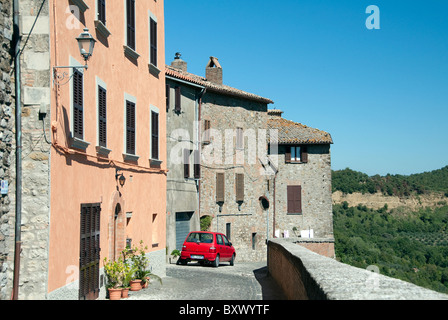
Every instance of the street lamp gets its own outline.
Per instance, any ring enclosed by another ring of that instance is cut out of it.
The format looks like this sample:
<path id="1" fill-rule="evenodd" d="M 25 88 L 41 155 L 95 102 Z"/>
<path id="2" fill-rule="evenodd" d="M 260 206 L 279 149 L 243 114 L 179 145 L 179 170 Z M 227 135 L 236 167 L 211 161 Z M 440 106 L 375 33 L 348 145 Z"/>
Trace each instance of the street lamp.
<path id="1" fill-rule="evenodd" d="M 96 41 L 90 33 L 88 28 L 85 28 L 81 34 L 76 38 L 81 56 L 82 56 L 85 62 L 85 66 L 54 66 L 53 69 L 54 77 L 53 82 L 58 85 L 65 84 L 70 80 L 72 76 L 68 77 L 68 72 L 59 72 L 56 70 L 61 68 L 68 69 L 87 69 L 88 67 L 87 62 L 91 56 L 92 56 Z M 66 81 L 62 83 L 63 79 Z"/>
<path id="2" fill-rule="evenodd" d="M 92 55 L 96 41 L 88 31 L 89 31 L 86 27 L 84 30 L 76 39 L 78 42 L 80 52 L 83 57 L 85 61 L 87 67 L 87 62 Z"/>

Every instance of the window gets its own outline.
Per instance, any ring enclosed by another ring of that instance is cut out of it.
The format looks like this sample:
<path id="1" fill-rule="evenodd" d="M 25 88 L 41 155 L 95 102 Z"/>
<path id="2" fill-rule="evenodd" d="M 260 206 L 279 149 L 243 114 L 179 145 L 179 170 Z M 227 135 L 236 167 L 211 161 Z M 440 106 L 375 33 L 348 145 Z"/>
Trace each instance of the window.
<path id="1" fill-rule="evenodd" d="M 126 153 L 131 155 L 135 155 L 135 122 L 135 103 L 128 101 L 126 101 Z"/>
<path id="2" fill-rule="evenodd" d="M 204 129 L 203 138 L 203 142 L 207 144 L 210 143 L 210 131 L 211 125 L 210 120 L 204 120 Z"/>
<path id="3" fill-rule="evenodd" d="M 221 235 L 217 234 L 219 235 L 216 235 L 217 244 L 219 245 L 223 245 L 224 243 Z"/>
<path id="4" fill-rule="evenodd" d="M 98 16 L 98 20 L 102 22 L 104 26 L 105 24 L 106 26 L 106 5 L 105 0 L 98 0 L 97 3 L 97 7 L 98 13 L 97 11 Z"/>
<path id="5" fill-rule="evenodd" d="M 226 235 L 229 240 L 231 240 L 231 223 L 226 223 Z"/>
<path id="6" fill-rule="evenodd" d="M 200 152 L 199 150 L 195 150 L 194 153 L 194 178 L 196 179 L 200 179 L 201 174 L 200 167 Z"/>
<path id="7" fill-rule="evenodd" d="M 190 155 L 191 151 L 188 149 L 183 149 L 183 154 L 184 172 L 184 178 L 186 178 L 186 179 L 190 177 Z"/>
<path id="8" fill-rule="evenodd" d="M 157 24 L 156 20 L 151 17 L 150 18 L 150 63 L 155 66 L 157 66 Z"/>
<path id="9" fill-rule="evenodd" d="M 287 186 L 287 213 L 290 214 L 301 214 L 302 212 L 301 186 Z"/>
<path id="10" fill-rule="evenodd" d="M 181 112 L 181 87 L 176 87 L 175 90 L 175 111 L 179 113 Z"/>
<path id="11" fill-rule="evenodd" d="M 236 174 L 235 185 L 236 183 L 236 201 L 239 202 L 243 202 L 244 200 L 244 174 Z"/>
<path id="12" fill-rule="evenodd" d="M 216 173 L 216 202 L 224 202 L 224 198 L 225 187 L 224 182 L 225 184 L 224 177 L 224 173 Z"/>
<path id="13" fill-rule="evenodd" d="M 306 163 L 308 162 L 308 154 L 307 147 L 305 146 L 292 145 L 290 146 L 286 146 L 285 149 L 285 162 L 289 163 L 294 162 L 299 163 L 297 162 Z"/>
<path id="14" fill-rule="evenodd" d="M 166 84 L 166 110 L 168 113 L 170 106 L 170 85 L 168 84 Z"/>
<path id="15" fill-rule="evenodd" d="M 159 115 L 156 111 L 151 111 L 151 158 L 154 159 L 159 159 Z"/>
<path id="16" fill-rule="evenodd" d="M 84 128 L 83 127 L 83 74 L 75 68 L 73 74 L 73 133 L 73 137 L 83 140 L 83 132 Z"/>
<path id="17" fill-rule="evenodd" d="M 225 245 L 230 246 L 230 242 L 228 240 L 225 236 L 222 236 L 223 240 Z"/>
<path id="18" fill-rule="evenodd" d="M 239 149 L 243 149 L 243 129 L 239 127 L 238 126 L 236 133 L 236 148 Z"/>
<path id="19" fill-rule="evenodd" d="M 256 250 L 256 235 L 257 235 L 256 233 L 252 233 L 252 250 Z"/>
<path id="20" fill-rule="evenodd" d="M 135 40 L 136 36 L 135 35 L 135 0 L 126 0 L 126 18 L 127 40 L 126 45 L 130 48 L 134 50 L 136 49 Z"/>
<path id="21" fill-rule="evenodd" d="M 100 86 L 98 86 L 98 140 L 99 146 L 103 147 L 107 147 L 107 120 L 106 122 L 107 116 L 107 104 L 106 100 L 107 96 L 107 90 Z"/>

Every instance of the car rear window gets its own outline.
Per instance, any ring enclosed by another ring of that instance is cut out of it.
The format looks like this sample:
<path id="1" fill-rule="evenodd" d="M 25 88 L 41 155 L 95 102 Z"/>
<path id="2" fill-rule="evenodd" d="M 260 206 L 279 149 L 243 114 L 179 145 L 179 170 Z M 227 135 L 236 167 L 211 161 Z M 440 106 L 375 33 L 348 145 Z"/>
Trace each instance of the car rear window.
<path id="1" fill-rule="evenodd" d="M 186 240 L 186 242 L 190 242 L 209 243 L 213 243 L 213 234 L 209 233 L 191 233 Z"/>

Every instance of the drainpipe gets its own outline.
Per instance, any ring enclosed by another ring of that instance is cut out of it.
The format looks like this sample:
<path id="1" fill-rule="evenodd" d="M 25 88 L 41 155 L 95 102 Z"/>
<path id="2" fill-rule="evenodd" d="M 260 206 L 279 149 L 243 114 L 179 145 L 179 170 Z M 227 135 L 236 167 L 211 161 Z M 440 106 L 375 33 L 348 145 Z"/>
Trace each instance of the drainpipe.
<path id="1" fill-rule="evenodd" d="M 21 235 L 21 222 L 22 200 L 22 141 L 21 118 L 22 109 L 21 106 L 21 80 L 20 57 L 20 44 L 21 34 L 20 25 L 19 0 L 13 0 L 13 36 L 15 79 L 15 117 L 16 139 L 16 178 L 15 215 L 15 243 L 14 266 L 13 291 L 12 300 L 18 300 L 18 291 L 20 267 Z"/>

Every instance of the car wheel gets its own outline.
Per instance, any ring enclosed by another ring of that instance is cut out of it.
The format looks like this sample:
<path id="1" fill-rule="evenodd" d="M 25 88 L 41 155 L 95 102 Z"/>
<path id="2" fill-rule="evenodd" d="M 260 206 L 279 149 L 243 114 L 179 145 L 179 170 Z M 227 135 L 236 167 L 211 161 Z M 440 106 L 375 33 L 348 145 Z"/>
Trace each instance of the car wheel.
<path id="1" fill-rule="evenodd" d="M 231 260 L 230 261 L 230 265 L 233 266 L 234 266 L 235 253 L 234 255 L 233 253 Z"/>
<path id="2" fill-rule="evenodd" d="M 219 255 L 217 255 L 215 260 L 213 266 L 217 268 L 218 266 L 219 268 Z"/>

